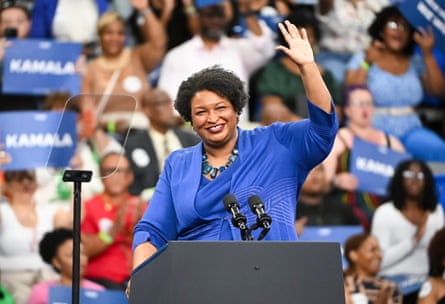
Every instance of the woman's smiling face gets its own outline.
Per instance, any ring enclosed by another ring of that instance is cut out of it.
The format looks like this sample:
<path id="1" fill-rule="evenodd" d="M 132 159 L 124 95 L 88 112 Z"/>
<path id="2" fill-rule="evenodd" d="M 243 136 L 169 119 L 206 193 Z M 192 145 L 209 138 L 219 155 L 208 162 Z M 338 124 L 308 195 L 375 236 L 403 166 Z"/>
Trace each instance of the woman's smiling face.
<path id="1" fill-rule="evenodd" d="M 222 97 L 211 91 L 205 90 L 196 93 L 191 102 L 191 112 L 192 122 L 194 129 L 206 145 L 213 147 L 220 147 L 225 145 L 233 140 L 236 140 L 238 116 L 231 102 L 226 98 Z"/>
<path id="2" fill-rule="evenodd" d="M 117 56 L 121 53 L 125 46 L 125 38 L 126 40 L 125 32 L 125 28 L 122 22 L 117 20 L 111 23 L 104 27 L 104 28 L 100 33 L 100 42 L 103 53 L 110 56 Z"/>

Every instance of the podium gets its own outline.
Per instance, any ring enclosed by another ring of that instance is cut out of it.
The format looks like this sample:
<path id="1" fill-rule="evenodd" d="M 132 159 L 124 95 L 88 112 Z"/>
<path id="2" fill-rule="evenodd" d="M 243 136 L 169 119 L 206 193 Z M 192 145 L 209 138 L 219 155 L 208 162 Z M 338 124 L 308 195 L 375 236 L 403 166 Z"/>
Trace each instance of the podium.
<path id="1" fill-rule="evenodd" d="M 297 303 L 308 304 L 344 304 L 344 291 L 340 245 L 333 242 L 249 241 L 171 241 L 132 273 L 129 303 L 134 304 L 148 303 L 153 304 L 225 304 L 229 303 L 258 304 L 293 304 Z"/>

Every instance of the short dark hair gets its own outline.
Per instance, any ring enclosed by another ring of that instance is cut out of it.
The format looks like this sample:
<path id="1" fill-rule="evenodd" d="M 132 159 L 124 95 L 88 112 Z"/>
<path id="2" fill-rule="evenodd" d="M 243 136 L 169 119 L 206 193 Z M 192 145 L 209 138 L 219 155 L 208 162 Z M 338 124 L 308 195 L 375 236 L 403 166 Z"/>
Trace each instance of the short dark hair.
<path id="1" fill-rule="evenodd" d="M 445 254 L 445 226 L 435 233 L 432 239 L 430 240 L 428 249 L 429 265 L 429 275 L 432 277 L 442 277 L 445 270 L 444 264 Z"/>
<path id="2" fill-rule="evenodd" d="M 285 20 L 289 20 L 292 23 L 298 28 L 312 28 L 314 33 L 315 38 L 317 43 L 321 40 L 322 34 L 319 22 L 315 15 L 313 11 L 305 5 L 297 6 L 285 17 Z M 281 32 L 282 31 L 278 31 L 278 39 L 280 45 L 287 45 L 287 42 Z"/>
<path id="3" fill-rule="evenodd" d="M 60 271 L 52 265 L 52 260 L 57 254 L 59 248 L 65 241 L 70 240 L 74 238 L 73 231 L 67 228 L 58 228 L 54 230 L 46 233 L 43 237 L 39 244 L 39 251 L 41 258 L 42 256 L 43 261 L 51 265 L 58 272 Z"/>
<path id="4" fill-rule="evenodd" d="M 20 181 L 26 179 L 34 181 L 36 180 L 35 170 L 13 170 L 11 171 L 6 171 L 4 174 L 4 178 L 5 182 Z"/>
<path id="5" fill-rule="evenodd" d="M 180 85 L 175 103 L 175 108 L 187 122 L 191 122 L 191 101 L 196 93 L 205 90 L 211 91 L 222 97 L 226 98 L 230 101 L 238 115 L 241 113 L 248 100 L 249 97 L 245 90 L 243 83 L 233 72 L 226 70 L 219 66 L 215 65 L 204 69 L 194 74 L 184 81 Z"/>
<path id="6" fill-rule="evenodd" d="M 347 262 L 348 262 L 348 266 L 345 270 L 345 275 L 349 275 L 353 273 L 355 269 L 355 265 L 350 256 L 351 251 L 355 251 L 359 249 L 362 245 L 371 235 L 366 232 L 362 232 L 364 233 L 354 234 L 347 238 L 344 245 L 344 256 Z"/>
<path id="7" fill-rule="evenodd" d="M 372 40 L 383 40 L 382 34 L 387 23 L 391 18 L 395 18 L 406 19 L 402 14 L 396 5 L 389 5 L 391 6 L 384 7 L 381 11 L 377 13 L 374 20 L 368 28 L 368 34 L 371 36 Z M 413 37 L 412 37 L 415 30 L 413 26 L 407 21 L 409 26 L 408 31 L 410 36 L 409 41 L 405 48 L 403 52 L 408 55 L 412 55 L 414 53 L 415 43 Z"/>
<path id="8" fill-rule="evenodd" d="M 432 212 L 435 210 L 438 203 L 437 199 L 436 186 L 432 171 L 424 161 L 417 159 L 409 159 L 403 161 L 398 164 L 392 177 L 388 185 L 388 196 L 398 210 L 400 210 L 406 205 L 406 191 L 403 182 L 404 181 L 403 172 L 408 169 L 413 164 L 418 164 L 421 168 L 421 170 L 424 175 L 424 186 L 420 200 L 420 209 L 427 210 Z"/>

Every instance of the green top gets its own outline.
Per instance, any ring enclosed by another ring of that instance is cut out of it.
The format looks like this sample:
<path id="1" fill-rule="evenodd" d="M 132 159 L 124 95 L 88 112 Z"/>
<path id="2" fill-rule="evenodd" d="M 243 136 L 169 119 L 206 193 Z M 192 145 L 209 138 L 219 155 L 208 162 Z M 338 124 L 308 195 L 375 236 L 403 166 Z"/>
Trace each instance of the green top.
<path id="1" fill-rule="evenodd" d="M 2 286 L 0 286 L 0 304 L 14 304 L 14 300 L 12 295 Z"/>
<path id="2" fill-rule="evenodd" d="M 266 64 L 261 72 L 256 85 L 256 92 L 259 99 L 265 96 L 279 96 L 290 110 L 294 113 L 302 117 L 308 117 L 306 102 L 306 97 L 304 87 L 300 76 L 295 74 L 287 69 L 283 64 L 280 59 L 273 59 Z M 324 71 L 322 76 L 331 94 L 336 105 L 342 105 L 340 85 L 329 71 Z"/>

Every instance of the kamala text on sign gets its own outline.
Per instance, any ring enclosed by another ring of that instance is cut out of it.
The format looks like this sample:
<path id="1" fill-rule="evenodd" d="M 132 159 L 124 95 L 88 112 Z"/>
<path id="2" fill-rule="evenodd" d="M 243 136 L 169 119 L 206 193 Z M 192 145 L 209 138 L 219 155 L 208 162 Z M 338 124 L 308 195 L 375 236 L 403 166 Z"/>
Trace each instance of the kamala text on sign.
<path id="1" fill-rule="evenodd" d="M 381 195 L 386 195 L 387 184 L 393 175 L 394 169 L 400 161 L 412 157 L 408 154 L 395 151 L 389 148 L 380 146 L 357 138 L 355 138 L 350 157 L 350 163 L 351 173 L 355 175 L 359 182 L 358 190 Z"/>
<path id="2" fill-rule="evenodd" d="M 441 0 L 404 0 L 399 3 L 398 6 L 400 10 L 405 17 L 415 28 L 432 26 L 435 37 L 435 46 L 445 54 L 445 1 Z"/>
<path id="3" fill-rule="evenodd" d="M 6 112 L 0 113 L 0 141 L 4 150 L 11 156 L 11 163 L 2 166 L 2 170 L 16 170 L 33 169 L 41 167 L 66 168 L 74 154 L 77 144 L 76 121 L 76 113 L 67 111 L 65 112 L 47 111 L 20 111 L 16 112 Z"/>
<path id="4" fill-rule="evenodd" d="M 57 42 L 34 39 L 12 39 L 10 47 L 6 48 L 5 52 L 3 68 L 3 92 L 13 94 L 44 95 L 56 91 L 69 91 L 72 96 L 80 93 L 81 77 L 76 71 L 75 66 L 76 62 L 81 54 L 82 48 L 81 44 L 68 42 Z"/>

